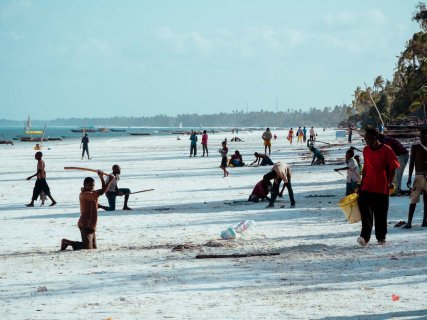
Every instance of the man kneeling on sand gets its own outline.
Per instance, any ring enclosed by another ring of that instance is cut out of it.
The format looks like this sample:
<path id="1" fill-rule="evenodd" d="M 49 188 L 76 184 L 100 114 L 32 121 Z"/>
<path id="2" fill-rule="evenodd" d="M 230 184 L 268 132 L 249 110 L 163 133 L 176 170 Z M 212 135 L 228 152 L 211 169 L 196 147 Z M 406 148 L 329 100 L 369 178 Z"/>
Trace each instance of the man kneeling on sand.
<path id="1" fill-rule="evenodd" d="M 89 177 L 85 178 L 83 184 L 79 198 L 81 215 L 78 224 L 83 242 L 73 241 L 66 239 L 62 239 L 61 244 L 61 250 L 64 251 L 70 245 L 74 250 L 89 249 L 97 249 L 95 232 L 97 223 L 98 213 L 97 211 L 98 207 L 98 199 L 100 195 L 104 194 L 111 184 L 116 178 L 112 175 L 109 176 L 109 181 L 106 185 L 102 171 L 98 170 L 97 172 L 102 184 L 102 188 L 98 190 L 94 190 L 95 182 L 93 178 Z"/>
<path id="2" fill-rule="evenodd" d="M 125 196 L 124 201 L 123 210 L 133 210 L 128 207 L 128 201 L 131 190 L 127 188 L 118 188 L 117 184 L 120 179 L 121 169 L 119 165 L 115 164 L 112 168 L 113 171 L 111 175 L 116 178 L 112 182 L 107 190 L 106 195 L 109 203 L 109 207 L 99 205 L 98 207 L 103 209 L 107 211 L 114 211 L 116 208 L 116 196 Z M 107 184 L 111 181 L 107 180 Z"/>

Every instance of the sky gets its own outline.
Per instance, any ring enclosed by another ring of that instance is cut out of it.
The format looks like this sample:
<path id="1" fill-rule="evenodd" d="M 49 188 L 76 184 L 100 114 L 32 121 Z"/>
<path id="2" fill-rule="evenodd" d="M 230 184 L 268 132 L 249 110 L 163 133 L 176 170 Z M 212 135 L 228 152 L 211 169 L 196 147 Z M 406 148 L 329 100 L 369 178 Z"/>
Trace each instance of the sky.
<path id="1" fill-rule="evenodd" d="M 391 81 L 397 60 L 406 43 L 419 28 L 411 19 L 418 1 L 408 0 L 322 0 L 264 0 L 207 0 L 201 1 L 127 0 L 119 1 L 55 0 L 0 0 L 0 119 L 25 120 L 29 114 L 32 119 L 46 120 L 75 117 L 150 116 L 159 114 L 174 115 L 186 113 L 212 114 L 220 112 L 299 109 L 320 108 L 351 103 L 356 86 L 371 85 L 378 74 Z"/>

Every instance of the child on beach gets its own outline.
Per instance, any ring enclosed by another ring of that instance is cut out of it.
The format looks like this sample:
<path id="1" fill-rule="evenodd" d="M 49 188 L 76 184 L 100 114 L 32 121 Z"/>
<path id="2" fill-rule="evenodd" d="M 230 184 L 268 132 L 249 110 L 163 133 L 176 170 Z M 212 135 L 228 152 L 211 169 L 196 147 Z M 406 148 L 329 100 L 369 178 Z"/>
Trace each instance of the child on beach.
<path id="1" fill-rule="evenodd" d="M 347 165 L 346 167 L 345 167 L 334 169 L 337 173 L 341 170 L 347 170 L 346 187 L 346 191 L 345 195 L 347 196 L 357 191 L 356 190 L 359 182 L 359 169 L 356 161 L 354 158 L 354 150 L 350 149 L 346 151 L 345 157 Z"/>
<path id="2" fill-rule="evenodd" d="M 46 196 L 50 199 L 52 203 L 51 202 L 50 206 L 55 206 L 56 202 L 53 198 L 50 193 L 50 189 L 46 181 L 46 177 L 45 164 L 41 157 L 43 156 L 42 152 L 38 151 L 35 155 L 35 159 L 37 160 L 37 172 L 33 175 L 26 178 L 26 180 L 30 180 L 34 177 L 36 176 L 37 178 L 33 191 L 33 195 L 30 203 L 25 205 L 28 207 L 32 207 L 34 206 L 34 202 L 39 196 L 42 191 L 43 191 Z"/>
<path id="3" fill-rule="evenodd" d="M 114 175 L 109 175 L 109 181 L 106 185 L 103 175 L 104 173 L 100 170 L 96 171 L 102 183 L 102 188 L 98 190 L 94 190 L 95 182 L 93 178 L 89 177 L 85 178 L 83 184 L 79 198 L 81 215 L 78 221 L 78 227 L 80 230 L 82 241 L 73 241 L 66 239 L 62 239 L 61 244 L 61 251 L 64 251 L 70 245 L 74 250 L 89 249 L 96 249 L 97 247 L 95 234 L 98 216 L 98 199 L 110 186 L 115 179 Z"/>
<path id="4" fill-rule="evenodd" d="M 221 155 L 222 159 L 221 158 L 221 163 L 220 168 L 222 169 L 224 173 L 224 177 L 228 176 L 229 174 L 230 173 L 226 170 L 227 162 L 227 154 L 228 152 L 227 143 L 228 142 L 224 141 L 222 143 L 222 148 L 218 150 Z"/>

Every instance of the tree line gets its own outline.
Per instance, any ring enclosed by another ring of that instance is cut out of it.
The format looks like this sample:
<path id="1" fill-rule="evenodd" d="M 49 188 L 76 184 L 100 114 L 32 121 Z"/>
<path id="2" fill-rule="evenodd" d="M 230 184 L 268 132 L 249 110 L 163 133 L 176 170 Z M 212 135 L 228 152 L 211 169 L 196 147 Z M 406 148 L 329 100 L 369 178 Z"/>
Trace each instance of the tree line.
<path id="1" fill-rule="evenodd" d="M 335 126 L 339 123 L 346 120 L 351 107 L 348 105 L 337 106 L 333 107 L 326 107 L 322 109 L 311 108 L 307 111 L 298 110 L 276 111 L 277 112 L 263 110 L 247 112 L 237 110 L 226 113 L 219 113 L 206 115 L 192 114 L 182 114 L 175 116 L 168 116 L 163 114 L 149 117 L 120 116 L 107 118 L 60 118 L 53 120 L 44 121 L 40 120 L 33 120 L 32 124 L 38 126 L 46 124 L 50 126 L 109 126 L 132 127 L 179 127 L 181 123 L 183 127 L 276 127 L 309 126 L 324 127 Z M 0 119 L 0 125 L 20 125 L 24 122 L 2 119 Z"/>

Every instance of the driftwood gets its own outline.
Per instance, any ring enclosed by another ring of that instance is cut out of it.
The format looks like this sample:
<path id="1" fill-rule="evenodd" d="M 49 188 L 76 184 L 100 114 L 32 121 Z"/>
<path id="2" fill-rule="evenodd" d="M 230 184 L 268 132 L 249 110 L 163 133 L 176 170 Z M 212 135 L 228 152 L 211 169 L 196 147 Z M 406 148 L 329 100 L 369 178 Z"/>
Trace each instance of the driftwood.
<path id="1" fill-rule="evenodd" d="M 264 256 L 276 256 L 281 254 L 279 253 L 250 253 L 246 254 L 228 254 L 230 255 L 224 254 L 204 254 L 198 255 L 194 258 L 198 259 L 202 259 L 221 258 L 241 258 L 245 257 Z"/>

